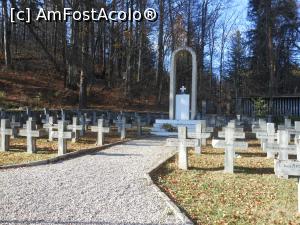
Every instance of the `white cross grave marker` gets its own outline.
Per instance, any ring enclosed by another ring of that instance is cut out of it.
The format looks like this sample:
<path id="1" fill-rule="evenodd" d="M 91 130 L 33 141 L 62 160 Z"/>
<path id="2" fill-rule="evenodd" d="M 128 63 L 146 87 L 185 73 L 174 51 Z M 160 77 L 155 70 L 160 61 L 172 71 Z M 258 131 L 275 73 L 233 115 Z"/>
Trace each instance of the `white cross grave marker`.
<path id="1" fill-rule="evenodd" d="M 11 138 L 13 139 L 17 137 L 17 128 L 20 128 L 21 127 L 21 123 L 20 122 L 16 122 L 16 118 L 15 115 L 12 115 L 12 120 L 11 118 L 10 126 L 12 130 L 13 133 L 12 134 Z"/>
<path id="2" fill-rule="evenodd" d="M 80 123 L 80 126 L 81 124 L 83 129 L 80 130 L 80 136 L 83 136 L 85 134 L 87 126 L 86 121 L 86 115 L 84 114 L 85 115 L 80 115 L 79 119 Z"/>
<path id="3" fill-rule="evenodd" d="M 40 137 L 45 134 L 44 133 L 44 132 L 37 130 L 36 129 L 36 125 L 35 121 L 32 120 L 28 120 L 26 123 L 26 129 L 21 129 L 19 132 L 19 136 L 24 137 L 26 137 L 27 141 L 27 153 L 32 154 L 36 153 L 36 138 Z"/>
<path id="4" fill-rule="evenodd" d="M 77 131 L 81 131 L 83 128 L 83 126 L 82 125 L 78 125 L 78 119 L 77 117 L 73 117 L 72 122 L 72 124 L 71 125 L 67 125 L 67 130 L 71 130 L 72 131 L 74 135 L 72 139 L 72 143 L 76 143 L 79 137 L 79 132 Z"/>
<path id="5" fill-rule="evenodd" d="M 205 140 L 211 137 L 211 133 L 207 133 L 203 131 L 205 129 L 202 129 L 202 124 L 200 123 L 198 124 L 196 124 L 196 131 L 197 132 L 193 133 L 188 132 L 188 138 L 195 139 L 199 140 L 199 146 L 195 147 L 195 153 L 198 155 L 200 155 L 202 151 L 202 140 L 205 139 Z"/>
<path id="6" fill-rule="evenodd" d="M 234 141 L 234 129 L 232 128 L 226 128 L 225 131 L 225 140 L 215 140 L 215 138 L 212 142 L 212 146 L 215 148 L 225 148 L 225 161 L 224 165 L 225 167 L 224 172 L 227 173 L 234 173 L 234 166 L 235 150 L 237 149 L 246 150 L 248 147 L 248 143 L 246 142 L 238 141 Z"/>
<path id="7" fill-rule="evenodd" d="M 278 126 L 278 130 L 293 129 L 292 124 L 290 119 L 285 119 L 284 124 L 285 125 L 280 125 Z"/>
<path id="8" fill-rule="evenodd" d="M 45 129 L 48 131 L 48 136 L 49 134 L 48 139 L 49 141 L 53 141 L 53 135 L 54 129 L 57 129 L 58 127 L 58 125 L 56 124 L 54 124 L 54 117 L 50 116 L 48 122 L 49 123 L 44 124 L 43 127 Z"/>
<path id="9" fill-rule="evenodd" d="M 200 120 L 200 122 L 202 125 L 202 132 L 207 133 L 212 133 L 214 132 L 214 128 L 212 127 L 207 127 L 207 121 L 205 120 Z M 202 146 L 206 146 L 207 144 L 206 138 L 203 138 L 201 142 Z"/>
<path id="10" fill-rule="evenodd" d="M 9 129 L 9 120 L 5 119 L 1 119 L 0 136 L 1 137 L 0 140 L 1 142 L 0 151 L 4 152 L 9 150 L 9 147 L 10 137 L 13 133 L 12 129 Z"/>
<path id="11" fill-rule="evenodd" d="M 299 138 L 298 136 L 296 140 L 295 138 L 297 149 L 297 160 L 277 160 L 276 159 L 274 169 L 275 167 L 275 174 L 279 177 L 287 178 L 290 176 L 298 177 L 298 213 L 300 213 L 300 142 Z"/>
<path id="12" fill-rule="evenodd" d="M 117 120 L 115 123 L 118 128 L 118 132 L 121 133 L 121 140 L 127 139 L 126 138 L 126 129 L 128 129 L 132 127 L 131 124 L 126 124 L 126 118 L 124 117 L 122 117 L 122 119 Z"/>
<path id="13" fill-rule="evenodd" d="M 256 138 L 261 140 L 261 144 L 262 144 L 263 151 L 266 151 L 264 148 L 266 147 L 265 143 L 272 145 L 275 143 L 275 139 L 279 138 L 277 133 L 275 133 L 275 124 L 273 123 L 267 123 L 267 129 L 264 133 L 264 131 L 256 133 Z M 275 154 L 267 150 L 267 158 L 270 159 L 274 158 L 275 156 Z"/>
<path id="14" fill-rule="evenodd" d="M 289 134 L 289 141 L 291 140 L 291 136 L 295 136 L 300 135 L 300 121 L 295 121 L 295 124 L 293 128 L 291 125 L 291 127 L 283 129 L 283 130 L 287 130 Z"/>
<path id="15" fill-rule="evenodd" d="M 167 139 L 167 146 L 174 147 L 175 145 L 178 149 L 179 153 L 178 165 L 179 169 L 186 170 L 188 170 L 188 156 L 187 147 L 196 147 L 200 145 L 200 143 L 198 139 L 187 139 L 187 127 L 178 127 L 178 139 L 173 138 Z"/>
<path id="16" fill-rule="evenodd" d="M 264 151 L 270 152 L 270 153 L 274 154 L 278 154 L 278 159 L 281 160 L 287 160 L 289 159 L 289 155 L 297 155 L 296 146 L 297 145 L 289 145 L 289 138 L 288 131 L 283 130 L 279 130 L 281 131 L 278 131 L 278 143 L 274 144 L 264 143 L 264 148 L 263 146 Z"/>
<path id="17" fill-rule="evenodd" d="M 53 132 L 53 138 L 58 139 L 58 154 L 59 156 L 63 155 L 67 153 L 67 139 L 72 139 L 73 137 L 73 133 L 71 132 L 67 132 L 66 129 L 66 122 L 64 121 L 58 121 L 58 131 Z"/>
<path id="18" fill-rule="evenodd" d="M 146 123 L 142 122 L 141 121 L 141 117 L 140 116 L 136 116 L 136 120 L 135 121 L 137 128 L 137 135 L 140 136 L 142 135 L 142 127 L 146 125 Z"/>
<path id="19" fill-rule="evenodd" d="M 44 108 L 44 118 L 42 119 L 42 123 L 45 124 L 46 124 L 50 121 L 49 120 L 50 115 L 48 109 Z"/>
<path id="20" fill-rule="evenodd" d="M 97 141 L 96 145 L 99 146 L 103 146 L 104 142 L 104 133 L 108 133 L 110 132 L 110 128 L 106 127 L 104 127 L 104 120 L 102 119 L 98 119 L 98 126 L 92 126 L 91 129 L 92 132 L 97 132 Z"/>
<path id="21" fill-rule="evenodd" d="M 266 131 L 267 127 L 267 122 L 263 119 L 259 119 L 258 124 L 253 125 L 252 128 L 252 133 L 262 132 Z"/>

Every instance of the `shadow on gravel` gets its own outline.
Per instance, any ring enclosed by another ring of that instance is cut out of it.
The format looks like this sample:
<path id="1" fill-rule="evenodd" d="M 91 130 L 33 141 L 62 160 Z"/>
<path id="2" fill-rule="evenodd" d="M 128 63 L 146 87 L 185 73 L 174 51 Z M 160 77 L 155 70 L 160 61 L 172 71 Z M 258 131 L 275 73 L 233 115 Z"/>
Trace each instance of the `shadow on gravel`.
<path id="1" fill-rule="evenodd" d="M 12 220 L 0 220 L 0 224 L 27 224 L 43 224 L 64 225 L 108 225 L 157 225 L 157 223 L 143 223 L 125 222 L 116 222 L 96 221 L 87 221 L 89 222 L 81 221 L 56 221 L 36 220 Z M 165 223 L 160 223 L 160 225 L 173 225 L 175 224 Z"/>
<path id="2" fill-rule="evenodd" d="M 132 156 L 137 156 L 141 157 L 143 155 L 139 154 L 128 154 L 114 153 L 98 152 L 99 153 L 95 153 L 94 155 L 105 156 L 117 157 Z"/>

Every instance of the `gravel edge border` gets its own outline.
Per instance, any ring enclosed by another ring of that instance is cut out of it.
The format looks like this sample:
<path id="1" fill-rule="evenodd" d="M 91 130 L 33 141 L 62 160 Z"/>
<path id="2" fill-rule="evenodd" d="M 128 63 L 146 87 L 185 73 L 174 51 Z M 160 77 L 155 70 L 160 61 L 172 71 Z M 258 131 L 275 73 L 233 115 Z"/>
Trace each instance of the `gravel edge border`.
<path id="1" fill-rule="evenodd" d="M 29 167 L 39 166 L 43 165 L 54 164 L 58 162 L 72 159 L 88 154 L 90 154 L 107 149 L 108 148 L 121 144 L 127 143 L 128 142 L 133 140 L 131 138 L 130 140 L 120 141 L 113 143 L 104 145 L 100 147 L 91 148 L 87 149 L 83 149 L 75 152 L 68 153 L 64 155 L 60 156 L 56 156 L 56 157 L 45 160 L 43 160 L 31 162 L 19 164 L 9 165 L 0 166 L 0 171 L 3 170 L 13 169 Z"/>
<path id="2" fill-rule="evenodd" d="M 152 187 L 156 193 L 160 196 L 171 209 L 175 215 L 175 216 L 181 220 L 184 225 L 195 225 L 185 214 L 160 188 L 154 183 L 151 177 L 151 174 L 157 170 L 164 164 L 173 157 L 179 153 L 176 151 L 172 153 L 166 158 L 167 159 L 162 160 L 155 166 L 151 169 L 144 175 L 148 185 Z"/>

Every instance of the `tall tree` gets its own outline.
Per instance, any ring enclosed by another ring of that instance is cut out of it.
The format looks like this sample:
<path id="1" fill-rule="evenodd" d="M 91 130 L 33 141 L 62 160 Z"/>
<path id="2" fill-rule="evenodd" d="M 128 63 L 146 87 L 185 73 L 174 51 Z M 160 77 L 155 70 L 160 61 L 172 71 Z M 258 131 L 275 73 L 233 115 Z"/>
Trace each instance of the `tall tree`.
<path id="1" fill-rule="evenodd" d="M 245 87 L 246 86 L 242 87 L 245 81 L 247 69 L 247 58 L 245 48 L 246 50 L 246 43 L 242 37 L 240 31 L 237 31 L 233 36 L 231 40 L 229 51 L 228 67 L 228 75 L 229 75 L 228 79 L 231 84 L 232 84 L 233 90 L 234 95 L 231 97 L 237 101 L 239 97 L 243 96 L 242 95 L 242 91 Z M 240 110 L 236 108 L 236 114 Z M 237 102 L 235 103 L 236 107 L 238 106 Z"/>
<path id="2" fill-rule="evenodd" d="M 280 1 L 264 0 L 249 0 L 249 20 L 253 23 L 253 27 L 249 32 L 249 41 L 252 53 L 251 60 L 251 66 L 253 81 L 257 81 L 258 85 L 253 82 L 252 89 L 254 93 L 267 94 L 271 97 L 279 92 L 279 90 L 285 92 L 287 88 L 279 88 L 282 79 L 282 68 L 285 72 L 283 76 L 287 77 L 291 73 L 292 67 L 292 61 L 293 51 L 296 41 L 296 36 L 299 25 L 297 21 L 297 5 L 295 0 L 284 0 Z"/>
<path id="3" fill-rule="evenodd" d="M 10 22 L 8 10 L 7 0 L 3 0 L 2 3 L 2 7 L 3 25 L 3 36 L 4 48 L 5 64 L 6 68 L 10 68 L 12 64 L 11 53 L 11 35 Z"/>

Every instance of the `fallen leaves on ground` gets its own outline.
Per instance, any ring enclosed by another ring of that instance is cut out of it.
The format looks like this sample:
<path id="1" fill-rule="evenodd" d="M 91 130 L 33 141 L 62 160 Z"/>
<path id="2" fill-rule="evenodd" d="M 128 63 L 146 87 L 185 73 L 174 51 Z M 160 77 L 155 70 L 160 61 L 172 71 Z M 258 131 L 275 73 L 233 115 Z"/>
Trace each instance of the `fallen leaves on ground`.
<path id="1" fill-rule="evenodd" d="M 263 153 L 258 142 L 253 140 L 249 140 L 249 147 L 247 151 L 236 152 L 242 157 L 235 159 L 235 174 L 224 174 L 224 150 L 218 149 L 214 149 L 209 145 L 203 148 L 203 154 L 197 157 L 190 149 L 189 154 L 189 171 L 182 171 L 177 169 L 177 157 L 172 159 L 153 175 L 154 180 L 197 224 L 230 224 L 234 225 L 261 224 L 286 224 L 293 225 L 300 224 L 300 217 L 297 213 L 297 179 L 284 180 L 277 178 L 274 174 L 274 160 L 265 158 L 267 154 Z"/>

